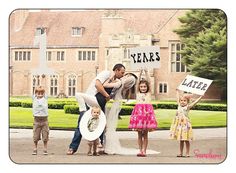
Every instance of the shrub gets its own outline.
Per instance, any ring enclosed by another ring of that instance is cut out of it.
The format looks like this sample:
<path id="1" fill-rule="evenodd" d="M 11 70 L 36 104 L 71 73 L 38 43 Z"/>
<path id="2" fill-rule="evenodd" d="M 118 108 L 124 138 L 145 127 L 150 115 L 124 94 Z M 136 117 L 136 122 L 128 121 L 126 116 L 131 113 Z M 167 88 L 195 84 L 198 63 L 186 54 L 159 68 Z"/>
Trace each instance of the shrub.
<path id="1" fill-rule="evenodd" d="M 21 101 L 10 101 L 9 104 L 10 107 L 21 107 Z"/>
<path id="2" fill-rule="evenodd" d="M 62 100 L 58 101 L 54 100 L 55 101 L 49 101 L 48 104 L 48 108 L 51 109 L 63 109 L 67 108 L 67 104 L 68 105 L 72 106 L 66 110 L 69 114 L 70 112 L 74 113 L 75 112 L 77 114 L 79 112 L 77 102 L 73 101 L 60 101 Z M 199 110 L 216 111 L 227 111 L 227 105 L 225 104 L 219 104 L 203 103 L 199 103 L 191 109 L 195 110 Z M 152 104 L 154 109 L 177 109 L 178 106 L 176 102 L 153 102 Z M 31 101 L 27 100 L 19 101 L 12 100 L 9 102 L 9 106 L 12 107 L 17 107 L 32 108 L 32 99 Z M 127 104 L 123 103 L 121 111 L 120 110 L 120 115 L 130 115 L 134 106 L 135 106 L 135 103 L 131 103 Z M 112 105 L 112 102 L 108 102 L 107 107 L 108 105 L 108 107 Z"/>
<path id="3" fill-rule="evenodd" d="M 133 108 L 133 106 L 123 106 L 122 105 L 121 110 L 119 114 L 120 115 L 131 115 Z"/>
<path id="4" fill-rule="evenodd" d="M 48 102 L 48 108 L 51 109 L 63 109 L 65 104 L 66 103 L 60 102 Z"/>
<path id="5" fill-rule="evenodd" d="M 79 114 L 79 107 L 75 105 L 64 105 L 64 112 L 70 114 Z"/>
<path id="6" fill-rule="evenodd" d="M 21 102 L 21 107 L 26 108 L 32 108 L 32 102 L 26 101 L 28 102 L 25 101 L 23 102 Z"/>

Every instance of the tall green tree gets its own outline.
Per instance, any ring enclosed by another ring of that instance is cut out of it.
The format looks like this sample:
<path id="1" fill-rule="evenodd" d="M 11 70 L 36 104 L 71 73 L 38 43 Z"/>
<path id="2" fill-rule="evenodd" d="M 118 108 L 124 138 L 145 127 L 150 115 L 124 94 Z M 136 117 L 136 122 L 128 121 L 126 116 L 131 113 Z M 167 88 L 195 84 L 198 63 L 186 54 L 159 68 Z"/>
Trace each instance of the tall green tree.
<path id="1" fill-rule="evenodd" d="M 227 81 L 227 18 L 224 12 L 216 9 L 217 10 L 192 10 L 186 13 L 186 15 L 178 19 L 181 23 L 181 27 L 174 31 L 180 36 L 181 40 L 185 45 L 185 48 L 180 52 L 183 56 L 183 61 L 187 66 L 193 75 L 214 80 L 214 83 L 219 86 L 222 90 L 222 99 L 226 99 Z"/>

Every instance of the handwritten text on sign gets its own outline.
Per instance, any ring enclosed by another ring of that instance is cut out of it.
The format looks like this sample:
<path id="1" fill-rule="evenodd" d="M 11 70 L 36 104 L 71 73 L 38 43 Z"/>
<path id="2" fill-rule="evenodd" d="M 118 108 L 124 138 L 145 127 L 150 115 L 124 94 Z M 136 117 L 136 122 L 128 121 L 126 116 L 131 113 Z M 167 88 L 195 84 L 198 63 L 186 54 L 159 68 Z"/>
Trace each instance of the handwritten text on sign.
<path id="1" fill-rule="evenodd" d="M 130 50 L 131 68 L 132 70 L 136 70 L 145 68 L 150 69 L 155 68 L 159 68 L 160 66 L 160 50 L 158 46 L 150 46 L 146 47 L 139 47 L 131 48 Z"/>
<path id="2" fill-rule="evenodd" d="M 203 95 L 211 84 L 212 82 L 212 80 L 207 79 L 193 76 L 189 75 L 188 74 L 178 87 L 178 89 L 183 91 L 190 92 L 194 94 Z"/>

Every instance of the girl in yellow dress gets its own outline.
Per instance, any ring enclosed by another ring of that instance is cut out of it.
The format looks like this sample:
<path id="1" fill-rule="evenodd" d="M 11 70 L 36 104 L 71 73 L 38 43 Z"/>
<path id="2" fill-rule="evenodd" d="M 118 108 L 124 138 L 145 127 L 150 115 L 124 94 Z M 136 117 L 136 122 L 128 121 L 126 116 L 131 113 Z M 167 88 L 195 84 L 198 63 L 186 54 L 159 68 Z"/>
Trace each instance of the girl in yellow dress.
<path id="1" fill-rule="evenodd" d="M 180 95 L 179 92 L 178 88 L 177 91 L 177 96 L 178 110 L 177 110 L 175 118 L 173 120 L 170 130 L 170 135 L 171 139 L 174 139 L 180 141 L 180 154 L 177 155 L 177 157 L 183 157 L 184 142 L 186 145 L 186 157 L 189 157 L 190 145 L 190 141 L 193 140 L 192 127 L 190 120 L 188 116 L 189 111 L 192 107 L 198 103 L 203 96 L 201 96 L 193 102 L 191 104 L 190 101 L 191 96 L 188 94 L 184 94 Z"/>

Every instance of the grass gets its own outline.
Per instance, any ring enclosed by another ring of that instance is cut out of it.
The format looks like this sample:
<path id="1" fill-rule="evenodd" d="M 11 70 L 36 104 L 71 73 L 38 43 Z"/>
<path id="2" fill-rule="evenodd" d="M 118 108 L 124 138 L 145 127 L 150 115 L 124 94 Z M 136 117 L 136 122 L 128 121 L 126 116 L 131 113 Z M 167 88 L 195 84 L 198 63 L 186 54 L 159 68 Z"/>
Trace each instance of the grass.
<path id="1" fill-rule="evenodd" d="M 226 127 L 227 125 L 226 116 L 227 112 L 211 111 L 203 111 L 191 110 L 189 114 L 192 124 L 194 128 L 213 127 Z M 49 125 L 51 129 L 74 129 L 77 125 L 78 115 L 72 114 L 65 114 L 63 110 L 49 109 Z M 10 113 L 9 117 L 10 119 L 10 128 L 32 128 L 33 120 L 32 112 L 32 108 L 10 107 Z M 159 109 L 155 111 L 159 129 L 169 129 L 173 118 L 174 118 L 176 110 Z M 120 130 L 126 130 L 129 122 L 129 116 L 122 116 L 122 119 L 118 121 L 118 126 L 116 127 Z"/>

